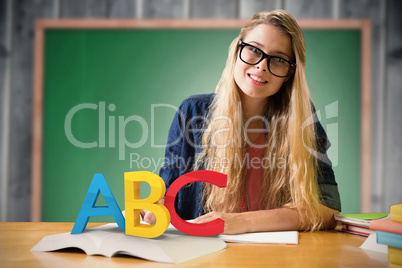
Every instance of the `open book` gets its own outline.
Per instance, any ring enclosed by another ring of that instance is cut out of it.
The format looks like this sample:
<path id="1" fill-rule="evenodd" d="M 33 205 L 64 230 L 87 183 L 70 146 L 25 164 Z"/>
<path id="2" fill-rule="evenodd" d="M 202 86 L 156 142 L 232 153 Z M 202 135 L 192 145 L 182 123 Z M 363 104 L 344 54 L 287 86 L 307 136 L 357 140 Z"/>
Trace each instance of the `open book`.
<path id="1" fill-rule="evenodd" d="M 211 253 L 218 251 L 227 247 L 225 242 L 216 237 L 200 237 L 187 235 L 173 228 L 168 228 L 164 234 L 156 238 L 144 238 L 126 235 L 124 232 L 120 231 L 116 223 L 111 223 L 102 226 L 86 229 L 82 234 L 75 234 L 65 233 L 46 236 L 36 245 L 30 250 L 35 251 L 51 251 L 69 248 L 77 248 L 81 249 L 88 255 L 101 255 L 111 257 L 117 254 L 122 254 L 159 262 L 174 263 L 179 263 Z"/>
<path id="2" fill-rule="evenodd" d="M 298 245 L 298 231 L 280 232 L 267 232 L 232 235 L 221 235 L 210 237 L 200 237 L 187 235 L 179 231 L 171 225 L 167 229 L 164 234 L 156 238 L 144 238 L 126 235 L 120 230 L 115 222 L 101 226 L 87 229 L 82 234 L 75 234 L 65 233 L 46 236 L 36 245 L 30 250 L 35 251 L 52 251 L 69 248 L 77 248 L 82 250 L 88 255 L 101 255 L 109 257 L 119 254 L 127 255 L 153 261 L 171 263 L 179 263 L 211 253 L 218 251 L 227 247 L 225 242 L 258 243 L 289 244 Z"/>

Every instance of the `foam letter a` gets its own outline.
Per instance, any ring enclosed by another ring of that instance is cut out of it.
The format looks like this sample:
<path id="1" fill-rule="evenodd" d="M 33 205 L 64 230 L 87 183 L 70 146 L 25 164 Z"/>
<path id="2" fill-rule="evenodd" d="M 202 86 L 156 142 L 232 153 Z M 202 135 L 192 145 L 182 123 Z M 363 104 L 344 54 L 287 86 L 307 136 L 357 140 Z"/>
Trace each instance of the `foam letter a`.
<path id="1" fill-rule="evenodd" d="M 120 209 L 105 179 L 102 174 L 95 174 L 92 181 L 78 216 L 73 228 L 70 234 L 78 234 L 83 232 L 86 227 L 88 221 L 91 216 L 113 216 L 115 220 L 118 225 L 120 230 L 125 231 L 125 221 Z M 105 201 L 108 206 L 95 206 L 99 193 L 102 193 Z"/>

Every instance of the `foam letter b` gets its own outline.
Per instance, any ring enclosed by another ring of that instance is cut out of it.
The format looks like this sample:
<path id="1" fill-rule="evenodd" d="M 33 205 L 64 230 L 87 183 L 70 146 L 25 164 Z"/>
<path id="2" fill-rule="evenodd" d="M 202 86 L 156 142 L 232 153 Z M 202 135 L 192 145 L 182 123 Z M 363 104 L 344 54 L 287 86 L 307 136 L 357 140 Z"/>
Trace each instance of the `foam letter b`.
<path id="1" fill-rule="evenodd" d="M 129 235 L 150 238 L 158 237 L 163 234 L 169 225 L 170 221 L 170 214 L 166 207 L 161 204 L 155 204 L 162 199 L 165 193 L 166 187 L 163 180 L 158 175 L 145 171 L 139 171 L 137 172 L 125 172 L 124 176 L 125 184 L 125 204 L 126 208 L 125 212 L 126 222 L 126 234 Z M 152 225 L 143 224 L 139 223 L 141 218 L 140 213 L 141 209 L 153 212 L 156 218 L 156 224 Z M 144 199 L 140 199 L 140 183 L 144 182 L 150 184 L 150 195 Z"/>

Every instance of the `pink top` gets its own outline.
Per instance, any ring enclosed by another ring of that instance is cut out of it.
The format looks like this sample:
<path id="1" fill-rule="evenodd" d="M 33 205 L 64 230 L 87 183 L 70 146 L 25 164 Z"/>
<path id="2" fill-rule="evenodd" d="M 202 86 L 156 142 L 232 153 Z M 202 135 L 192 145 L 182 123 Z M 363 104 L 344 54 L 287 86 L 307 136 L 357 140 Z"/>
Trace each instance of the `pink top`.
<path id="1" fill-rule="evenodd" d="M 246 156 L 249 159 L 246 161 L 248 170 L 247 185 L 248 203 L 248 209 L 244 205 L 242 208 L 242 212 L 260 210 L 259 205 L 261 194 L 261 190 L 263 174 L 262 160 L 264 151 L 263 148 L 265 138 L 265 134 L 261 133 L 257 138 L 255 142 L 250 146 L 246 148 Z"/>

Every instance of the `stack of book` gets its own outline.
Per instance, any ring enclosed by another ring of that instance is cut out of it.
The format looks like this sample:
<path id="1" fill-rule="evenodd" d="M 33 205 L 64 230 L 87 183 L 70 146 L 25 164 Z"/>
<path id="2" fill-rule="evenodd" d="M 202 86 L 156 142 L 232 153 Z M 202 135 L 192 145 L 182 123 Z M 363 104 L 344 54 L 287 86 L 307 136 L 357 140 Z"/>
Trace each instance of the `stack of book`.
<path id="1" fill-rule="evenodd" d="M 388 216 L 388 213 L 362 213 L 358 214 L 338 214 L 333 217 L 340 223 L 343 232 L 364 236 L 368 236 L 376 232 L 370 229 L 370 223 L 372 220 L 384 218 Z"/>
<path id="2" fill-rule="evenodd" d="M 402 204 L 398 204 L 390 206 L 390 217 L 384 219 L 374 220 L 370 222 L 370 229 L 375 230 L 377 238 L 377 243 L 384 244 L 388 246 L 388 259 L 391 267 L 402 267 Z"/>

